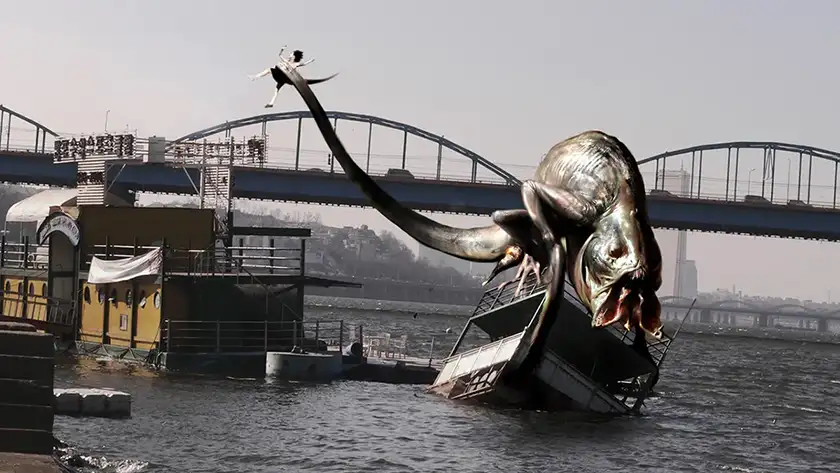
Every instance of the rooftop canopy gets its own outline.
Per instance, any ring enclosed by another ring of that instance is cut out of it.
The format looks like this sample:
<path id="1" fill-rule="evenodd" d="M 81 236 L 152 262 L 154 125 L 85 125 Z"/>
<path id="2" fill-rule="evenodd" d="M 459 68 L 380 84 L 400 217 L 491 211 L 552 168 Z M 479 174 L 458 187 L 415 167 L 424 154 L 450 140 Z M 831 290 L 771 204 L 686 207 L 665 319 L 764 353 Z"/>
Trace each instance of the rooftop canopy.
<path id="1" fill-rule="evenodd" d="M 39 227 L 42 222 L 49 214 L 51 207 L 58 206 L 75 206 L 78 190 L 74 188 L 70 189 L 59 188 L 55 189 L 48 189 L 38 193 L 16 203 L 9 208 L 6 217 L 6 222 L 26 223 L 33 222 Z M 121 198 L 109 193 L 106 197 L 106 201 L 109 205 L 120 206 L 132 206 Z"/>

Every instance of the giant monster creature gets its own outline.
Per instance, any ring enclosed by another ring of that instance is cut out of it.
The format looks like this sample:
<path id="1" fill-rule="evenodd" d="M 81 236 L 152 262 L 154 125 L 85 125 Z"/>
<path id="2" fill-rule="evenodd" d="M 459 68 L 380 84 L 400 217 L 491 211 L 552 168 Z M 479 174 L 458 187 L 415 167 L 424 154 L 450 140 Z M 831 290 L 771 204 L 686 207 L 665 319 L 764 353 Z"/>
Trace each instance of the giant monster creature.
<path id="1" fill-rule="evenodd" d="M 537 168 L 534 179 L 523 182 L 521 187 L 524 209 L 494 211 L 490 226 L 461 229 L 443 225 L 403 206 L 387 193 L 353 161 L 334 131 L 324 110 L 307 83 L 292 66 L 281 61 L 279 67 L 299 92 L 330 149 L 347 175 L 367 196 L 380 213 L 423 245 L 469 261 L 497 263 L 490 279 L 502 271 L 520 264 L 520 273 L 524 278 L 530 270 L 540 275 L 542 267 L 549 269 L 543 277 L 548 281 L 547 294 L 536 323 L 528 335 L 531 348 L 520 364 L 519 373 L 527 373 L 536 368 L 563 299 L 563 287 L 566 273 L 584 305 L 591 311 L 593 327 L 602 327 L 621 322 L 628 330 L 635 328 L 638 336 L 646 332 L 661 338 L 660 304 L 655 293 L 661 284 L 661 254 L 648 219 L 644 182 L 632 153 L 621 141 L 600 131 L 588 131 L 564 140 L 551 148 Z"/>

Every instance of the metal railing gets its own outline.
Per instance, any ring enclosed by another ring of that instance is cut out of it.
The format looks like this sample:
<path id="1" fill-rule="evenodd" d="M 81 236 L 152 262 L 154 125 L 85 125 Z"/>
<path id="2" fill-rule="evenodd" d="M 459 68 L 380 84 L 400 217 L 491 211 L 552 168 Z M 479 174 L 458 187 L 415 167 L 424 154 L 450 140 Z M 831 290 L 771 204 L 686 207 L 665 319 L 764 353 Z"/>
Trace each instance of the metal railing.
<path id="1" fill-rule="evenodd" d="M 1 290 L 0 294 L 2 301 L 2 316 L 20 318 L 24 320 L 35 321 L 71 327 L 75 324 L 76 316 L 76 307 L 74 301 L 23 292 Z"/>
<path id="2" fill-rule="evenodd" d="M 0 237 L 0 267 L 28 269 L 38 269 L 47 270 L 49 259 L 49 249 L 48 245 L 38 245 L 31 242 L 28 237 L 23 237 L 22 242 L 9 241 L 5 234 Z"/>
<path id="3" fill-rule="evenodd" d="M 166 319 L 161 330 L 161 347 L 166 352 L 218 353 L 287 351 L 297 347 L 310 351 L 326 351 L 332 346 L 343 347 L 344 343 L 352 338 L 352 334 L 346 334 L 347 326 L 341 321 L 311 321 L 303 322 L 298 320 L 284 321 L 199 321 Z M 361 334 L 361 326 L 356 328 Z"/>
<path id="4" fill-rule="evenodd" d="M 540 292 L 546 290 L 546 285 L 543 281 L 538 285 L 536 276 L 531 272 L 526 279 L 519 294 L 515 296 L 516 289 L 519 284 L 519 278 L 501 287 L 497 286 L 486 291 L 473 312 L 472 317 L 481 315 L 497 308 L 502 307 Z M 658 340 L 648 340 L 648 346 L 657 366 L 661 361 L 671 342 L 673 337 L 663 332 L 662 338 Z M 618 324 L 612 324 L 605 328 L 627 345 L 633 345 L 632 331 L 626 330 Z M 575 292 L 568 290 L 572 287 L 567 278 L 564 288 L 566 300 L 591 317 L 589 309 L 584 306 Z"/>
<path id="5" fill-rule="evenodd" d="M 303 274 L 303 248 L 242 246 L 220 247 L 214 246 L 206 249 L 176 248 L 167 248 L 165 255 L 165 267 L 168 272 L 184 272 L 197 275 L 212 275 L 244 273 L 249 274 L 288 276 L 298 276 Z M 89 268 L 92 257 L 110 260 L 132 257 L 160 248 L 160 246 L 118 245 L 105 244 L 93 246 L 93 250 L 85 262 L 85 268 Z"/>

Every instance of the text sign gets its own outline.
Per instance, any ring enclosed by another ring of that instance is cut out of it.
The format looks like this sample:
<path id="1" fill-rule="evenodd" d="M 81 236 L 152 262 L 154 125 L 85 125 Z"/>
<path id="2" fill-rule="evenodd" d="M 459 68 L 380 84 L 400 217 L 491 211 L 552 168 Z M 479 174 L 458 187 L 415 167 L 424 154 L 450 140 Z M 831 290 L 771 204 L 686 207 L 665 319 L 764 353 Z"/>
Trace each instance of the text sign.
<path id="1" fill-rule="evenodd" d="M 265 159 L 266 145 L 266 140 L 261 137 L 252 137 L 242 142 L 228 141 L 212 142 L 200 141 L 202 142 L 191 141 L 183 142 L 174 146 L 172 150 L 176 158 L 193 157 L 216 158 L 247 158 L 261 160 Z"/>
<path id="2" fill-rule="evenodd" d="M 106 134 L 102 135 L 67 139 L 58 139 L 54 141 L 54 157 L 56 161 L 68 159 L 84 159 L 87 157 L 105 157 L 109 156 L 122 157 L 133 156 L 135 152 L 135 139 L 134 135 L 128 134 L 118 134 L 116 135 Z"/>
<path id="3" fill-rule="evenodd" d="M 38 231 L 38 235 L 39 244 L 44 244 L 50 235 L 55 232 L 59 232 L 65 235 L 70 241 L 73 246 L 78 246 L 80 239 L 80 231 L 76 220 L 66 214 L 60 213 L 56 213 L 46 219 L 42 224 Z"/>

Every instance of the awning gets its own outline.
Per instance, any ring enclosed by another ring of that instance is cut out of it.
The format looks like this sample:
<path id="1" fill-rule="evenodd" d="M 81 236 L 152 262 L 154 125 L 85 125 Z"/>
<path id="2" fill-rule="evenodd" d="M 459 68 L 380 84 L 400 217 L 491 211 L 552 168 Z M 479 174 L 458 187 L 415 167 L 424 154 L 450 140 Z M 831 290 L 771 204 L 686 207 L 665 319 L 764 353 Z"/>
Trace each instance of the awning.
<path id="1" fill-rule="evenodd" d="M 48 217 L 50 208 L 56 206 L 75 206 L 78 190 L 74 188 L 70 189 L 56 188 L 58 189 L 48 189 L 33 195 L 14 204 L 9 209 L 6 216 L 6 222 L 14 222 L 23 223 L 34 222 L 39 227 L 44 219 Z M 132 206 L 124 200 L 114 195 L 109 193 L 106 198 L 106 202 L 110 205 L 119 206 Z"/>

